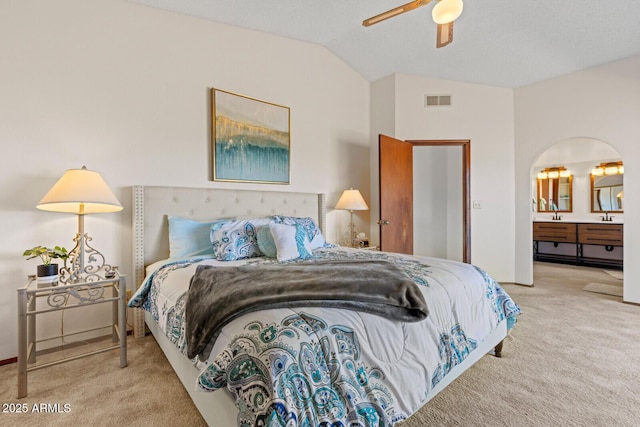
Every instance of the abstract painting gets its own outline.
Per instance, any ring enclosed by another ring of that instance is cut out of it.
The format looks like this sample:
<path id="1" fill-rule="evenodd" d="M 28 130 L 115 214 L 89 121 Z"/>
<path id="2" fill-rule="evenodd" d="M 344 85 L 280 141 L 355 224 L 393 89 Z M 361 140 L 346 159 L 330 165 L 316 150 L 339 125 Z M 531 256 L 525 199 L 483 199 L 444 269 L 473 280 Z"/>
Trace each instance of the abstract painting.
<path id="1" fill-rule="evenodd" d="M 212 121 L 212 148 L 213 180 L 222 181 L 290 184 L 290 108 L 217 89 L 211 89 Z"/>

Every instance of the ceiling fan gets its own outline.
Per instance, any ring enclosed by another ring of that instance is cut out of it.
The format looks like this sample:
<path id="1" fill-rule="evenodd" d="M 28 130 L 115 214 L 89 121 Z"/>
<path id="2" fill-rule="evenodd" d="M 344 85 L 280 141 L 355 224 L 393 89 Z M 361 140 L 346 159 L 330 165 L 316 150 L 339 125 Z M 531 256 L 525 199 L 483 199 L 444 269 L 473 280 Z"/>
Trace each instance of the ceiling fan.
<path id="1" fill-rule="evenodd" d="M 463 4 L 462 0 L 437 0 L 438 2 L 434 7 L 432 13 L 433 20 L 437 25 L 437 34 L 436 47 L 440 48 L 450 44 L 453 40 L 453 21 L 459 17 L 463 9 Z M 385 20 L 426 5 L 433 0 L 416 0 L 379 14 L 363 21 L 362 25 L 367 27 Z"/>

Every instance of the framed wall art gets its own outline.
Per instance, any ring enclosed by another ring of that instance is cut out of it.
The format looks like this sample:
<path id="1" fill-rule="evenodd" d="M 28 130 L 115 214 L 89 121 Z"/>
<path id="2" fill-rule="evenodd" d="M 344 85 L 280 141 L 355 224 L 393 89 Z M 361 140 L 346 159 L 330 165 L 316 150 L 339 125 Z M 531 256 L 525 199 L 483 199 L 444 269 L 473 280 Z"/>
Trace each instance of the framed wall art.
<path id="1" fill-rule="evenodd" d="M 213 181 L 221 181 L 285 184 L 290 184 L 290 108 L 213 88 L 211 93 L 212 123 L 212 159 Z"/>

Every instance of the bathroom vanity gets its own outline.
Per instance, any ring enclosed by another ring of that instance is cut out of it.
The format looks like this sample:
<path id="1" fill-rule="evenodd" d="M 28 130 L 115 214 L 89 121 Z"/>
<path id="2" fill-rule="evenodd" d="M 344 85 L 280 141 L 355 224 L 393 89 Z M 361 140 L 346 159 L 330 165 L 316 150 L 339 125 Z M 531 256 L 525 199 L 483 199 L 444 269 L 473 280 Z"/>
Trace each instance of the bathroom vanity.
<path id="1" fill-rule="evenodd" d="M 575 221 L 553 220 L 534 220 L 533 225 L 533 260 L 565 263 L 577 265 L 623 268 L 623 226 L 622 222 L 602 221 Z"/>

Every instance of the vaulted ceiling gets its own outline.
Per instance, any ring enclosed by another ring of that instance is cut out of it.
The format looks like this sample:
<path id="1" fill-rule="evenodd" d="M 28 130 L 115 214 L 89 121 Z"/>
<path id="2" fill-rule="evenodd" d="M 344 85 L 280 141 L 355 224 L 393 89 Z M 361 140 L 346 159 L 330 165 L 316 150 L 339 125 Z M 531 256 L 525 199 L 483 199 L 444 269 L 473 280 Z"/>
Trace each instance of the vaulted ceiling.
<path id="1" fill-rule="evenodd" d="M 362 20 L 408 2 L 410 0 L 129 0 L 133 2 L 210 20 L 318 44 L 326 47 L 370 82 L 396 72 L 503 87 L 518 87 L 640 54 L 640 0 L 464 0 L 463 14 L 455 21 L 454 42 L 445 48 L 436 49 L 436 26 L 431 17 L 432 4 L 414 10 L 369 27 L 362 26 Z"/>

